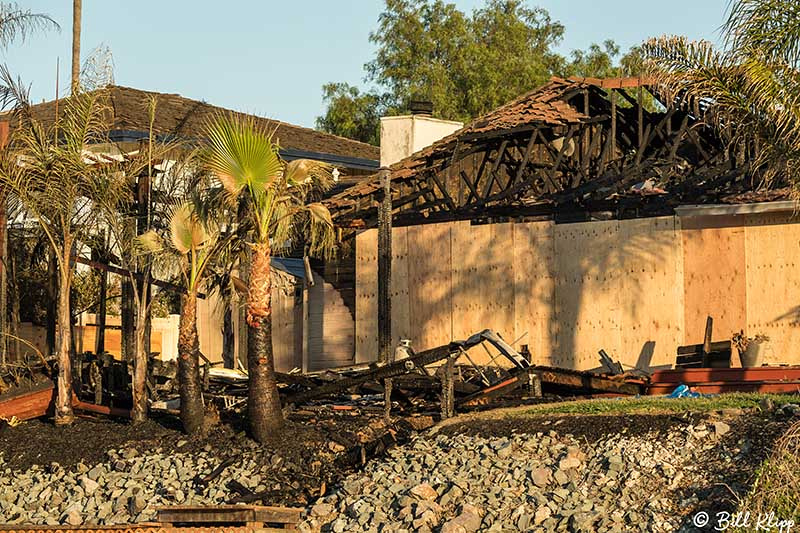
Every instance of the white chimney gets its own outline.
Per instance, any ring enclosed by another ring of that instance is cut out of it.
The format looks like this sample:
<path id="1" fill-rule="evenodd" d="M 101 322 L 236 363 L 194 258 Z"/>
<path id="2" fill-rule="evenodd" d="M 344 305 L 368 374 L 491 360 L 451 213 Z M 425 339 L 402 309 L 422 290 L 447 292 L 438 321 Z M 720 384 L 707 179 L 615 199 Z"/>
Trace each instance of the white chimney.
<path id="1" fill-rule="evenodd" d="M 380 154 L 380 166 L 389 166 L 428 146 L 463 127 L 463 123 L 433 118 L 428 114 L 409 114 L 411 115 L 381 117 Z"/>

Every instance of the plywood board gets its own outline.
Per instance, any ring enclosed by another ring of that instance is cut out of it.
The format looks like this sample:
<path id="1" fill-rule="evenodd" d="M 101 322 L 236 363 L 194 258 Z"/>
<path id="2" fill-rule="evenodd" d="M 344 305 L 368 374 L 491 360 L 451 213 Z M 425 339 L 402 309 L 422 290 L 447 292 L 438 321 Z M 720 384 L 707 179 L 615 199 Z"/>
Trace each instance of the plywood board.
<path id="1" fill-rule="evenodd" d="M 553 235 L 553 222 L 531 222 L 514 224 L 513 260 L 514 270 L 514 338 L 519 339 L 517 349 L 520 345 L 527 344 L 532 355 L 532 359 L 536 364 L 551 365 L 552 345 L 550 333 L 555 316 L 552 312 L 555 298 L 554 266 L 555 254 Z"/>
<path id="2" fill-rule="evenodd" d="M 563 368 L 588 369 L 598 367 L 598 350 L 603 349 L 612 354 L 621 352 L 620 323 L 620 300 L 619 221 L 598 221 L 585 223 L 555 225 L 556 289 L 555 307 L 556 321 L 554 351 L 557 357 L 555 363 Z"/>
<path id="3" fill-rule="evenodd" d="M 621 352 L 609 354 L 627 366 L 648 370 L 654 367 L 671 367 L 674 362 L 677 348 L 683 341 L 684 314 L 683 309 L 682 254 L 680 228 L 676 226 L 676 217 L 661 217 L 620 221 L 619 249 L 621 270 L 620 299 Z"/>
<path id="4" fill-rule="evenodd" d="M 375 361 L 378 354 L 377 329 L 377 229 L 371 229 L 356 235 L 356 275 L 357 279 L 356 290 L 356 329 L 355 347 L 357 363 Z"/>
<path id="5" fill-rule="evenodd" d="M 769 336 L 769 341 L 764 345 L 762 357 L 766 363 L 786 363 L 797 364 L 800 360 L 800 224 L 797 217 L 787 214 L 749 215 L 745 223 L 746 271 L 746 303 L 747 315 L 746 334 L 751 337 L 759 334 Z"/>
<path id="6" fill-rule="evenodd" d="M 408 255 L 408 231 L 406 227 L 392 228 L 392 278 L 391 283 L 392 305 L 392 346 L 397 346 L 401 339 L 412 339 L 411 318 L 409 311 L 409 278 Z M 415 246 L 421 243 L 414 243 Z"/>
<path id="7" fill-rule="evenodd" d="M 467 222 L 457 222 L 452 228 L 453 270 L 453 334 L 456 339 L 464 339 L 487 328 L 497 332 L 509 343 L 515 342 L 514 311 L 515 293 L 513 223 L 472 225 Z M 475 362 L 482 363 L 497 354 L 494 348 L 490 348 L 491 357 L 483 349 L 475 350 Z"/>
<path id="8" fill-rule="evenodd" d="M 449 342 L 453 339 L 451 294 L 452 288 L 451 265 L 451 228 L 449 223 L 408 226 L 408 266 L 409 316 L 412 346 L 417 351 L 432 348 Z"/>
<path id="9" fill-rule="evenodd" d="M 713 340 L 723 340 L 746 327 L 745 234 L 742 217 L 732 216 L 701 217 L 685 217 L 681 218 L 684 261 L 684 275 L 685 329 L 684 344 L 697 344 L 703 341 L 706 317 L 710 315 L 714 318 Z"/>

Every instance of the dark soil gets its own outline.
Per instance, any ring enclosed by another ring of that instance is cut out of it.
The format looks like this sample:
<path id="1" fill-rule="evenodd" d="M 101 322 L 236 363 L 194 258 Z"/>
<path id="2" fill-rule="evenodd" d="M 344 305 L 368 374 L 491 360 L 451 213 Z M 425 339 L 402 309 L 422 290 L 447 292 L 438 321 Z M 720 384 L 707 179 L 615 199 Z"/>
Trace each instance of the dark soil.
<path id="1" fill-rule="evenodd" d="M 124 447 L 129 443 L 133 443 L 141 451 L 159 446 L 168 447 L 173 437 L 179 433 L 151 420 L 139 425 L 117 422 L 106 419 L 78 419 L 72 426 L 55 426 L 52 422 L 41 420 L 31 420 L 14 427 L 3 426 L 0 430 L 0 453 L 3 457 L 4 465 L 15 470 L 26 470 L 35 464 L 46 465 L 56 462 L 64 466 L 72 466 L 80 462 L 87 464 L 94 464 L 104 461 L 108 450 Z"/>
<path id="2" fill-rule="evenodd" d="M 676 426 L 682 426 L 695 423 L 700 419 L 699 415 L 689 414 L 682 415 L 666 414 L 623 414 L 619 415 L 549 415 L 501 418 L 497 419 L 478 418 L 444 427 L 440 431 L 448 435 L 463 434 L 491 437 L 509 436 L 513 433 L 523 433 L 532 434 L 553 431 L 560 435 L 572 435 L 577 439 L 593 443 L 613 434 L 632 436 L 642 435 L 652 431 L 665 432 Z"/>

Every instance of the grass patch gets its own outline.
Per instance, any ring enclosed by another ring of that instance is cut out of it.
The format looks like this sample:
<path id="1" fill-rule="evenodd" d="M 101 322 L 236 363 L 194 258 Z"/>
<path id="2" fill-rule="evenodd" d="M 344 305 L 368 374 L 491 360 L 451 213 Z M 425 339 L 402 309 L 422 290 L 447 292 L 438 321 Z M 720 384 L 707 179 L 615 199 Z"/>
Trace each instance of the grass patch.
<path id="1" fill-rule="evenodd" d="M 769 397 L 778 406 L 787 403 L 795 403 L 800 402 L 800 395 L 794 394 L 729 393 L 725 393 L 708 397 L 675 399 L 658 396 L 628 397 L 624 398 L 580 400 L 550 404 L 540 404 L 511 416 L 518 416 L 552 414 L 625 414 L 694 412 L 709 411 L 732 408 L 750 408 L 758 406 L 759 402 L 762 398 Z"/>
<path id="2" fill-rule="evenodd" d="M 792 520 L 795 525 L 800 524 L 800 422 L 794 424 L 780 440 L 777 444 L 770 458 L 762 464 L 759 469 L 755 483 L 746 497 L 740 502 L 738 511 L 742 513 L 749 512 L 755 522 L 758 516 L 773 513 L 777 520 Z M 742 529 L 737 531 L 751 531 Z"/>

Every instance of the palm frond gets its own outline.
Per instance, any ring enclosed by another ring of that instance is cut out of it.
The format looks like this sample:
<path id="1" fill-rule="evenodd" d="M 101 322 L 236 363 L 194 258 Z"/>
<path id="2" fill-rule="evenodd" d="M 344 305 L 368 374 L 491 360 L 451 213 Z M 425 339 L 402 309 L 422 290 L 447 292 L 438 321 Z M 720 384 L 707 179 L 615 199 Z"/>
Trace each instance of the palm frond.
<path id="1" fill-rule="evenodd" d="M 727 47 L 739 57 L 761 56 L 769 62 L 785 63 L 797 68 L 800 58 L 800 3 L 792 0 L 738 0 L 731 3 L 727 20 L 723 27 Z"/>
<path id="2" fill-rule="evenodd" d="M 19 7 L 16 3 L 10 2 L 4 2 L 0 4 L 0 47 L 6 47 L 13 42 L 17 40 L 23 41 L 30 35 L 35 32 L 50 29 L 60 30 L 59 24 L 47 14 L 41 13 L 35 13 L 28 9 L 26 10 Z"/>
<path id="3" fill-rule="evenodd" d="M 282 172 L 283 166 L 278 154 L 278 146 L 272 142 L 272 133 L 251 118 L 243 118 L 239 116 L 218 115 L 207 124 L 206 130 L 210 146 L 206 154 L 206 167 L 213 172 L 231 195 L 237 195 L 245 188 L 250 188 L 257 195 L 261 195 Z"/>

